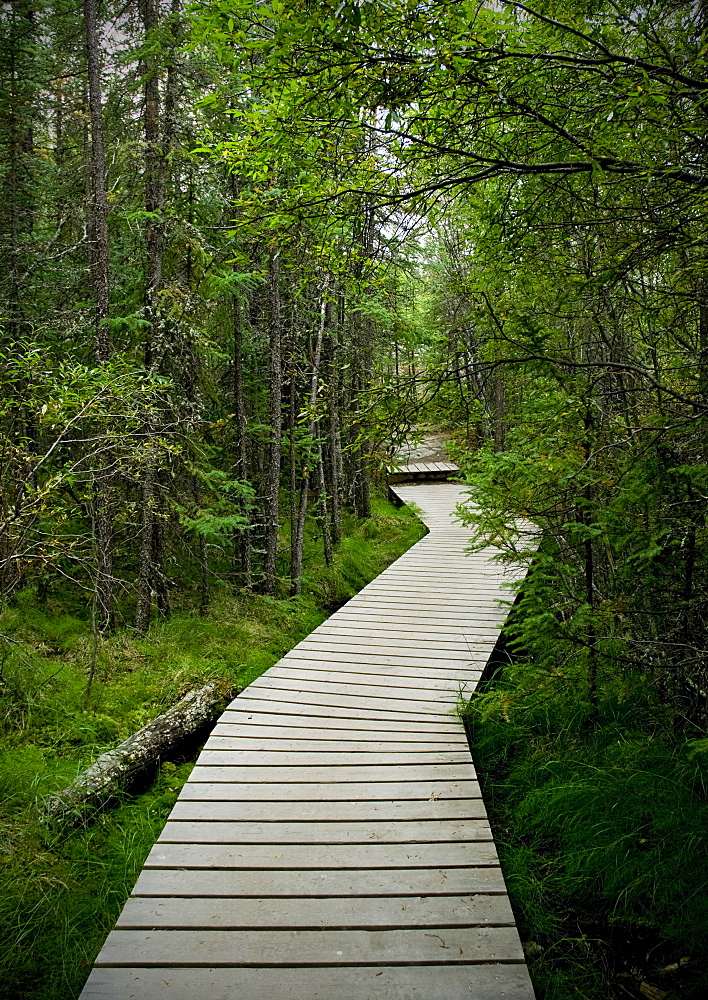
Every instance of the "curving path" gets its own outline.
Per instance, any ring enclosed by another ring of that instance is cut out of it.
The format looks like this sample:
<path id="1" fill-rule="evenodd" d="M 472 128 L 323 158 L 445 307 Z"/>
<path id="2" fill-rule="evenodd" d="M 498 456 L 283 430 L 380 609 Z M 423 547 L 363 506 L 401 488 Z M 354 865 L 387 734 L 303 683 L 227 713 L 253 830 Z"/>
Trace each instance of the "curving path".
<path id="1" fill-rule="evenodd" d="M 465 557 L 468 534 L 451 516 L 462 491 L 457 485 L 421 483 L 394 487 L 402 501 L 415 503 L 431 532 L 234 700 L 217 724 L 89 977 L 81 1000 L 453 1000 L 532 1000 L 533 994 L 463 728 L 453 712 L 461 692 L 473 690 L 496 642 L 503 614 L 497 602 L 507 596 L 502 567 L 489 561 L 493 550 Z"/>

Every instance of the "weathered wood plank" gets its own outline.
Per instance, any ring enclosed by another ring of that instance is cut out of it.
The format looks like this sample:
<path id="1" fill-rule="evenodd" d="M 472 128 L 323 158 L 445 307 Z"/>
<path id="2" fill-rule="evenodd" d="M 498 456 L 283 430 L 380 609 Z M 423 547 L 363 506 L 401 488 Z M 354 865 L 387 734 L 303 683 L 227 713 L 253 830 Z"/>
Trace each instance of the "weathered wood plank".
<path id="1" fill-rule="evenodd" d="M 221 737 L 242 738 L 248 740 L 264 741 L 277 740 L 341 743 L 379 744 L 384 748 L 391 744 L 390 749 L 410 749 L 422 744 L 430 744 L 429 748 L 445 749 L 467 747 L 464 731 L 442 733 L 437 731 L 425 732 L 387 731 L 380 729 L 341 729 L 312 725 L 308 726 L 264 724 L 253 718 L 249 721 L 240 723 L 221 722 L 214 727 L 210 738 Z M 261 749 L 260 742 L 258 747 L 242 747 L 246 749 Z M 315 724 L 317 719 L 307 720 Z"/>
<path id="2" fill-rule="evenodd" d="M 382 624 L 381 627 L 368 627 L 350 628 L 340 625 L 317 629 L 311 636 L 311 640 L 304 640 L 303 643 L 325 640 L 329 642 L 354 642 L 358 645 L 395 647 L 402 648 L 430 647 L 431 649 L 456 650 L 466 651 L 471 647 L 493 645 L 498 635 L 498 630 L 492 629 L 463 630 L 458 628 L 442 632 L 436 632 L 389 628 Z"/>
<path id="3" fill-rule="evenodd" d="M 348 684 L 352 682 L 350 674 L 355 673 L 361 684 L 393 686 L 415 690 L 424 686 L 434 698 L 434 692 L 447 690 L 451 682 L 470 672 L 457 666 L 457 661 L 450 662 L 446 660 L 438 666 L 417 668 L 402 658 L 402 662 L 391 664 L 380 664 L 369 662 L 365 658 L 360 664 L 358 656 L 354 661 L 345 659 L 341 661 L 349 670 L 337 665 L 328 665 L 332 661 L 294 656 L 284 658 L 267 672 L 267 677 L 297 678 L 306 675 L 319 681 L 332 680 L 338 683 L 344 682 Z M 368 650 L 363 655 L 368 658 Z"/>
<path id="4" fill-rule="evenodd" d="M 355 662 L 343 657 L 333 660 L 313 659 L 286 655 L 279 663 L 279 667 L 295 667 L 313 672 L 318 671 L 333 671 L 356 674 L 361 677 L 376 676 L 381 683 L 388 683 L 389 678 L 416 679 L 421 684 L 426 684 L 430 678 L 445 681 L 478 678 L 481 672 L 478 668 L 461 668 L 454 663 L 433 667 L 417 668 L 406 661 L 389 664 L 372 663 L 367 660 L 363 663 Z"/>
<path id="5" fill-rule="evenodd" d="M 411 570 L 407 572 L 401 571 L 394 572 L 389 576 L 381 574 L 358 592 L 357 597 L 378 590 L 395 589 L 399 586 L 413 590 L 422 589 L 425 593 L 427 581 L 433 581 L 452 595 L 470 592 L 475 593 L 498 593 L 503 581 L 499 573 L 480 571 L 476 573 L 467 573 L 446 578 L 445 574 L 437 575 L 433 573 L 415 573 Z M 427 593 L 435 592 L 435 587 L 427 587 Z"/>
<path id="6" fill-rule="evenodd" d="M 488 822 L 484 820 L 431 820 L 410 822 L 402 820 L 390 821 L 306 822 L 292 822 L 212 821 L 208 820 L 184 821 L 169 819 L 156 843 L 191 844 L 314 844 L 364 844 L 375 843 L 398 844 L 481 842 L 492 840 Z"/>
<path id="7" fill-rule="evenodd" d="M 461 683 L 468 683 L 471 677 L 464 678 L 464 672 L 454 666 L 444 677 L 434 677 L 423 674 L 410 673 L 406 674 L 385 672 L 388 665 L 383 665 L 383 669 L 377 670 L 376 665 L 364 664 L 360 671 L 348 670 L 341 670 L 336 666 L 327 667 L 323 661 L 317 671 L 309 662 L 294 658 L 268 670 L 269 679 L 276 677 L 296 683 L 305 678 L 341 685 L 370 685 L 395 689 L 396 694 L 408 699 L 417 691 L 427 695 L 427 700 L 441 692 L 457 691 Z"/>
<path id="8" fill-rule="evenodd" d="M 342 700 L 336 697 L 320 696 L 313 695 L 296 703 L 287 697 L 277 697 L 275 692 L 271 693 L 264 691 L 257 697 L 250 687 L 229 706 L 234 711 L 239 711 L 269 714 L 280 713 L 291 716 L 313 717 L 318 714 L 323 718 L 353 719 L 358 721 L 395 722 L 406 724 L 445 724 L 448 720 L 451 726 L 458 722 L 444 705 L 438 712 L 423 712 L 414 704 L 407 703 L 404 709 L 399 701 L 394 708 L 388 703 L 376 702 L 366 698 L 349 699 L 347 704 L 342 704 Z"/>
<path id="9" fill-rule="evenodd" d="M 488 561 L 482 558 L 475 561 L 471 556 L 468 562 L 450 568 L 450 573 L 446 573 L 447 565 L 438 571 L 429 565 L 412 563 L 396 564 L 383 572 L 365 587 L 370 588 L 377 584 L 384 585 L 394 581 L 402 583 L 410 582 L 416 584 L 432 581 L 454 592 L 461 588 L 472 587 L 482 584 L 489 586 L 496 584 L 500 576 L 499 572 L 489 566 Z M 454 575 L 454 581 L 450 578 L 456 567 L 458 571 Z"/>
<path id="10" fill-rule="evenodd" d="M 515 920 L 506 896 L 476 894 L 463 896 L 423 897 L 355 897 L 336 899 L 281 899 L 275 907 L 271 899 L 242 898 L 235 906 L 233 900 L 215 898 L 178 899 L 134 897 L 129 900 L 116 925 L 120 929 L 268 929 L 272 930 L 303 929 L 401 929 L 413 927 L 440 928 L 459 926 L 513 926 Z"/>
<path id="11" fill-rule="evenodd" d="M 359 752 L 335 751 L 320 752 L 291 750 L 252 751 L 236 749 L 204 749 L 198 757 L 197 766 L 265 767 L 272 766 L 326 767 L 339 768 L 349 765 L 380 766 L 390 765 L 396 766 L 420 764 L 424 766 L 445 765 L 465 765 L 470 756 L 466 750 L 401 752 L 379 752 L 365 755 Z"/>
<path id="12" fill-rule="evenodd" d="M 345 652 L 352 657 L 367 655 L 369 652 L 382 653 L 388 658 L 409 658 L 423 652 L 426 660 L 434 661 L 445 660 L 459 661 L 487 655 L 495 643 L 491 642 L 483 643 L 479 642 L 461 643 L 456 648 L 443 648 L 437 647 L 421 650 L 421 643 L 400 641 L 383 643 L 343 639 L 339 642 L 333 638 L 329 640 L 324 637 L 317 637 L 298 644 L 292 651 L 303 651 L 311 654 L 321 651 Z M 259 681 L 268 677 L 265 673 Z"/>
<path id="13" fill-rule="evenodd" d="M 354 662 L 359 662 L 362 667 L 369 667 L 370 671 L 361 675 L 345 672 L 341 678 L 334 677 L 338 672 L 337 660 L 329 661 L 329 655 L 339 655 L 351 658 L 340 662 L 352 662 L 352 654 L 346 650 L 324 649 L 320 651 L 326 657 L 319 662 L 324 664 L 331 662 L 332 666 L 319 671 L 302 670 L 301 664 L 310 662 L 310 657 L 294 655 L 278 666 L 277 672 L 268 672 L 254 681 L 249 690 L 249 696 L 261 696 L 266 690 L 297 691 L 328 694 L 339 694 L 370 699 L 394 699 L 409 703 L 420 702 L 416 710 L 427 715 L 439 712 L 450 690 L 449 684 L 444 684 L 428 692 L 420 690 L 425 678 L 418 684 L 405 680 L 403 684 L 390 683 L 396 676 L 377 675 L 375 667 L 405 666 L 407 657 L 403 656 L 395 658 L 393 664 L 370 661 L 368 652 L 354 656 Z M 448 670 L 457 672 L 460 679 L 472 679 L 481 672 L 472 666 L 465 670 L 465 661 L 447 659 L 443 662 Z"/>
<path id="14" fill-rule="evenodd" d="M 255 711 L 238 707 L 238 701 L 234 701 L 222 715 L 220 724 L 229 725 L 241 725 L 250 727 L 270 726 L 284 730 L 293 728 L 333 730 L 338 734 L 342 731 L 361 732 L 368 731 L 378 735 L 382 740 L 389 736 L 394 739 L 401 739 L 404 732 L 406 740 L 422 738 L 435 734 L 451 739 L 460 737 L 464 732 L 460 721 L 451 716 L 436 720 L 424 719 L 408 721 L 397 719 L 389 719 L 381 720 L 376 718 L 354 719 L 346 717 L 300 713 L 296 715 L 265 711 Z"/>
<path id="15" fill-rule="evenodd" d="M 392 588 L 385 591 L 363 595 L 342 607 L 347 609 L 354 608 L 365 613 L 368 607 L 381 609 L 385 607 L 405 609 L 410 612 L 433 613 L 455 609 L 467 610 L 471 613 L 475 610 L 483 609 L 498 614 L 511 607 L 515 596 L 503 591 L 496 595 L 468 596 L 459 596 L 452 593 L 449 598 L 443 599 L 432 594 L 426 601 L 424 594 L 398 594 Z"/>
<path id="16" fill-rule="evenodd" d="M 279 899 L 283 897 L 303 898 L 316 897 L 320 898 L 358 896 L 362 897 L 463 895 L 473 893 L 506 893 L 500 867 L 493 865 L 482 867 L 451 867 L 356 869 L 219 870 L 180 868 L 173 869 L 143 868 L 133 893 L 134 896 L 157 897 L 253 897 Z"/>
<path id="17" fill-rule="evenodd" d="M 357 628 L 361 626 L 382 627 L 398 631 L 412 627 L 428 635 L 446 632 L 451 629 L 464 632 L 470 629 L 488 629 L 497 633 L 501 630 L 501 621 L 494 622 L 489 618 L 490 610 L 486 608 L 475 615 L 470 614 L 465 617 L 460 613 L 441 611 L 435 614 L 406 609 L 402 610 L 389 608 L 365 609 L 347 609 L 337 611 L 330 621 L 339 628 Z"/>
<path id="18" fill-rule="evenodd" d="M 449 780 L 443 777 L 430 780 L 389 781 L 358 783 L 334 782 L 330 779 L 318 782 L 250 782 L 246 779 L 228 782 L 200 781 L 192 774 L 188 783 L 182 789 L 176 807 L 185 800 L 236 802 L 303 802 L 314 803 L 331 802 L 334 806 L 341 801 L 372 802 L 387 801 L 394 805 L 409 801 L 466 800 L 480 798 L 479 786 L 474 777 L 470 780 Z"/>
<path id="19" fill-rule="evenodd" d="M 509 964 L 485 966 L 432 965 L 411 967 L 359 966 L 354 976 L 350 967 L 312 968 L 256 968 L 190 969 L 166 967 L 142 968 L 99 968 L 92 972 L 82 997 L 86 1000 L 203 1000 L 311 1000 L 331 1000 L 336 997 L 349 1000 L 457 1000 L 469 996 L 477 1000 L 533 1000 L 534 995 L 525 966 Z"/>
<path id="20" fill-rule="evenodd" d="M 343 647 L 350 645 L 371 647 L 376 651 L 386 652 L 390 649 L 402 649 L 415 655 L 436 659 L 450 651 L 464 654 L 473 648 L 485 649 L 496 640 L 499 630 L 485 634 L 481 632 L 465 632 L 461 630 L 450 630 L 446 639 L 440 639 L 436 633 L 424 632 L 417 634 L 413 631 L 403 630 L 394 635 L 395 630 L 361 628 L 360 630 L 338 626 L 331 629 L 317 630 L 292 648 L 302 648 L 333 645 Z M 377 631 L 392 633 L 382 637 L 376 634 Z"/>
<path id="21" fill-rule="evenodd" d="M 233 782 L 242 780 L 248 782 L 266 782 L 367 783 L 401 781 L 409 780 L 414 782 L 437 780 L 450 781 L 475 779 L 475 773 L 471 761 L 464 764 L 400 764 L 378 765 L 363 763 L 357 766 L 339 765 L 335 768 L 327 766 L 230 766 L 207 766 L 195 765 L 189 780 L 204 782 Z"/>
<path id="22" fill-rule="evenodd" d="M 433 934 L 417 929 L 385 931 L 192 931 L 152 931 L 148 934 L 128 930 L 111 932 L 96 962 L 96 966 L 175 965 L 186 967 L 249 965 L 265 966 L 381 964 L 447 962 L 468 965 L 474 963 L 523 962 L 523 955 L 515 929 L 503 927 L 455 927 Z"/>
<path id="23" fill-rule="evenodd" d="M 429 587 L 424 583 L 405 585 L 407 584 L 390 582 L 386 583 L 378 583 L 363 589 L 360 593 L 360 599 L 370 596 L 401 597 L 408 599 L 414 604 L 417 598 L 420 602 L 430 595 L 433 584 Z M 451 593 L 451 600 L 459 602 L 475 599 L 479 601 L 502 599 L 509 596 L 507 592 L 498 587 L 479 584 L 461 586 L 456 586 Z"/>
<path id="24" fill-rule="evenodd" d="M 297 701 L 303 704 L 342 705 L 364 709 L 371 707 L 397 711 L 399 718 L 408 713 L 436 716 L 454 708 L 455 698 L 443 693 L 432 703 L 424 698 L 403 697 L 403 694 L 392 692 L 390 688 L 370 686 L 366 685 L 330 684 L 313 679 L 300 682 L 283 680 L 274 678 L 253 685 L 251 689 L 252 696 L 266 696 L 275 699 Z"/>
<path id="25" fill-rule="evenodd" d="M 377 592 L 362 593 L 350 602 L 343 606 L 341 610 L 355 609 L 365 611 L 367 606 L 378 607 L 386 606 L 404 608 L 408 611 L 425 614 L 435 614 L 439 612 L 458 610 L 462 613 L 466 611 L 471 614 L 492 609 L 498 612 L 501 607 L 510 607 L 516 596 L 508 591 L 500 591 L 495 594 L 459 594 L 452 592 L 442 598 L 439 590 L 426 596 L 423 592 L 409 593 L 399 593 L 393 586 Z"/>
<path id="26" fill-rule="evenodd" d="M 426 753 L 455 752 L 464 755 L 469 749 L 461 743 L 448 744 L 437 741 L 432 743 L 414 742 L 372 741 L 352 740 L 347 737 L 337 740 L 321 738 L 313 739 L 302 737 L 295 739 L 272 736 L 264 738 L 254 738 L 242 734 L 224 732 L 222 726 L 219 732 L 213 733 L 205 745 L 205 750 L 276 751 L 292 753 L 315 752 L 353 753 L 378 755 L 382 753 L 410 753 L 420 751 Z"/>
<path id="27" fill-rule="evenodd" d="M 145 863 L 146 868 L 277 869 L 296 869 L 393 868 L 468 867 L 498 865 L 498 858 L 493 843 L 447 843 L 394 845 L 374 843 L 363 845 L 320 845 L 315 853 L 310 845 L 292 844 L 254 844 L 242 845 L 157 843 L 152 849 Z"/>
<path id="28" fill-rule="evenodd" d="M 482 799 L 428 799 L 423 800 L 367 801 L 202 801 L 178 800 L 170 815 L 170 821 L 256 821 L 264 822 L 309 821 L 314 823 L 401 820 L 410 821 L 427 821 L 433 819 L 487 819 Z"/>
<path id="29" fill-rule="evenodd" d="M 326 628 L 320 627 L 317 634 L 328 635 L 332 634 L 349 635 L 353 632 L 357 634 L 390 638 L 397 638 L 401 636 L 418 639 L 430 643 L 457 641 L 470 635 L 496 638 L 500 629 L 489 621 L 472 623 L 465 625 L 458 621 L 444 623 L 434 620 L 422 623 L 417 615 L 405 620 L 397 621 L 388 616 L 378 616 L 370 622 L 360 617 L 341 617 L 333 616 Z"/>
<path id="30" fill-rule="evenodd" d="M 310 662 L 325 662 L 330 660 L 354 663 L 363 666 L 369 665 L 419 667 L 424 670 L 430 667 L 434 669 L 441 668 L 449 670 L 476 670 L 480 674 L 488 659 L 488 654 L 494 646 L 490 643 L 488 648 L 483 655 L 473 659 L 469 654 L 455 658 L 446 657 L 436 659 L 429 656 L 415 656 L 405 651 L 397 651 L 390 653 L 377 653 L 361 647 L 356 654 L 340 648 L 336 650 L 319 649 L 315 651 L 308 649 L 295 648 L 286 655 L 281 662 L 289 662 L 294 659 L 306 660 Z"/>
<path id="31" fill-rule="evenodd" d="M 249 689 L 249 696 L 246 700 L 251 707 L 263 706 L 275 708 L 276 704 L 286 704 L 293 707 L 295 697 L 301 709 L 311 709 L 316 707 L 351 710 L 349 717 L 356 718 L 360 717 L 365 713 L 370 717 L 384 718 L 403 719 L 409 717 L 444 718 L 453 711 L 453 707 L 441 704 L 431 704 L 427 705 L 423 702 L 399 699 L 383 698 L 373 698 L 357 693 L 302 691 L 296 696 L 294 692 L 275 688 L 268 689 L 264 687 L 255 690 Z"/>

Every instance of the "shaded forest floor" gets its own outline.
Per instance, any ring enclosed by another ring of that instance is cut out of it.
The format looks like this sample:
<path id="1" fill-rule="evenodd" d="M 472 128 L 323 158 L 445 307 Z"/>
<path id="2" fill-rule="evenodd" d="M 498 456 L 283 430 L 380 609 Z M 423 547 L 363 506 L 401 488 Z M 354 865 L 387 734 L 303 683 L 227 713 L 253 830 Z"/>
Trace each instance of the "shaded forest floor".
<path id="1" fill-rule="evenodd" d="M 63 787 L 81 769 L 193 689 L 211 680 L 223 683 L 225 689 L 242 689 L 424 534 L 424 529 L 407 508 L 397 509 L 376 499 L 372 519 L 358 522 L 349 517 L 333 567 L 324 567 L 316 537 L 311 537 L 306 556 L 303 596 L 292 600 L 233 593 L 217 583 L 207 615 L 196 614 L 197 597 L 187 585 L 176 597 L 179 609 L 169 620 L 156 623 L 144 639 L 124 627 L 99 647 L 96 678 L 85 701 L 92 645 L 86 603 L 65 589 L 56 589 L 40 601 L 34 590 L 22 593 L 0 619 L 2 637 L 0 763 L 0 978 L 3 1000 L 67 1000 L 78 996 L 96 954 L 119 913 L 146 856 L 190 772 L 197 747 L 187 760 L 165 761 L 147 787 L 100 814 L 92 824 L 67 835 L 48 832 L 38 821 L 37 806 L 44 796 Z"/>

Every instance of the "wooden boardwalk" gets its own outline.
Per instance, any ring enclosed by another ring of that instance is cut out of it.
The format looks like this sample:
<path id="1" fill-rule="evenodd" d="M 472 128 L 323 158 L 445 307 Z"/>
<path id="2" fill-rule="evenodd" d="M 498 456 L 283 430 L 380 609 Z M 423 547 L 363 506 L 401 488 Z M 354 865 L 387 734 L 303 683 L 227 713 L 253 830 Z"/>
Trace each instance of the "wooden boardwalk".
<path id="1" fill-rule="evenodd" d="M 459 466 L 455 463 L 445 460 L 443 461 L 421 461 L 409 462 L 402 467 L 393 466 L 388 469 L 388 482 L 392 484 L 422 481 L 447 481 L 460 473 Z"/>
<path id="2" fill-rule="evenodd" d="M 462 725 L 452 712 L 461 693 L 472 691 L 499 635 L 503 572 L 486 554 L 463 555 L 469 534 L 451 519 L 461 487 L 439 482 L 394 487 L 401 499 L 416 504 L 431 532 L 236 698 L 217 724 L 82 992 L 83 1000 L 449 1000 L 532 1000 L 533 994 Z"/>

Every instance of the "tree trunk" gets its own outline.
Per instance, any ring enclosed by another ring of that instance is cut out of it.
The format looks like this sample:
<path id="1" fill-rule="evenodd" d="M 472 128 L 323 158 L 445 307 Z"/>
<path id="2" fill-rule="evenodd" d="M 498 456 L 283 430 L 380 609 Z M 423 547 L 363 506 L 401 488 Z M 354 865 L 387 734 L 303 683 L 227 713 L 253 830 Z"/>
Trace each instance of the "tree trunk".
<path id="1" fill-rule="evenodd" d="M 323 549 L 326 565 L 331 566 L 333 559 L 333 550 L 331 524 L 329 516 L 329 509 L 331 505 L 331 498 L 328 498 L 322 443 L 318 443 L 318 485 L 320 498 L 321 514 L 321 519 L 323 542 Z"/>
<path id="2" fill-rule="evenodd" d="M 153 59 L 143 65 L 144 83 L 145 190 L 146 226 L 146 307 L 150 330 L 145 349 L 146 367 L 157 369 L 161 366 L 166 353 L 164 322 L 161 314 L 160 295 L 162 289 L 165 234 L 164 212 L 170 150 L 173 141 L 176 100 L 176 71 L 172 58 L 167 69 L 164 97 L 164 112 L 162 116 L 158 68 Z M 158 0 L 143 0 L 143 22 L 147 41 L 158 25 Z M 176 46 L 178 32 L 177 17 L 179 10 L 179 0 L 173 0 L 171 8 L 173 41 Z"/>
<path id="3" fill-rule="evenodd" d="M 135 628 L 141 634 L 145 634 L 149 628 L 152 604 L 152 567 L 153 527 L 155 515 L 155 496 L 156 458 L 153 452 L 149 457 L 142 479 L 142 505 L 138 577 L 138 598 L 135 615 Z"/>
<path id="4" fill-rule="evenodd" d="M 100 756 L 97 761 L 60 792 L 50 797 L 43 805 L 44 822 L 77 824 L 89 821 L 93 812 L 114 798 L 149 768 L 179 751 L 180 745 L 195 737 L 218 717 L 225 697 L 213 683 L 198 690 L 190 692 L 181 701 L 130 737 L 114 749 Z"/>
<path id="5" fill-rule="evenodd" d="M 314 441 L 317 434 L 318 420 L 316 415 L 323 340 L 327 311 L 328 282 L 324 283 L 321 295 L 319 317 L 313 353 L 309 402 L 308 441 L 307 446 L 310 451 L 306 456 L 301 483 L 299 509 L 296 524 L 297 533 L 293 550 L 293 559 L 291 567 L 291 595 L 301 594 L 305 528 L 309 497 L 312 468 L 315 458 L 315 448 Z"/>
<path id="6" fill-rule="evenodd" d="M 275 595 L 277 587 L 277 554 L 279 519 L 279 498 L 281 465 L 282 411 L 282 349 L 279 251 L 275 250 L 270 253 L 269 266 L 270 317 L 269 322 L 269 413 L 270 437 L 265 482 L 264 514 L 265 530 L 265 570 L 264 593 Z"/>
<path id="7" fill-rule="evenodd" d="M 233 295 L 232 302 L 233 326 L 233 398 L 235 415 L 237 440 L 236 445 L 236 478 L 241 482 L 248 481 L 247 415 L 246 411 L 243 380 L 243 331 L 240 301 Z M 234 554 L 237 572 L 240 576 L 242 585 L 249 590 L 252 585 L 252 569 L 251 536 L 250 528 L 246 528 L 236 534 L 234 541 Z"/>
<path id="8" fill-rule="evenodd" d="M 327 404 L 327 434 L 325 452 L 324 472 L 326 487 L 329 497 L 330 519 L 332 544 L 336 545 L 341 541 L 342 521 L 342 486 L 343 466 L 340 419 L 341 377 L 339 370 L 339 332 L 343 325 L 344 298 L 340 291 L 336 291 L 334 302 L 333 317 L 330 325 L 331 331 L 328 339 L 329 349 L 329 390 Z"/>
<path id="9" fill-rule="evenodd" d="M 91 148 L 92 234 L 93 249 L 92 256 L 92 280 L 95 298 L 95 353 L 99 363 L 107 361 L 110 355 L 109 331 L 106 322 L 109 316 L 109 256 L 108 211 L 99 53 L 95 0 L 84 0 L 85 39 L 88 77 L 88 98 L 91 128 Z"/>
<path id="10" fill-rule="evenodd" d="M 597 703 L 597 637 L 594 617 L 595 611 L 595 578 L 594 549 L 591 536 L 584 540 L 584 568 L 585 598 L 590 614 L 587 638 L 588 648 L 588 693 L 591 704 L 595 707 Z M 592 435 L 594 423 L 590 404 L 586 411 L 584 422 L 585 437 L 583 445 L 588 471 L 591 469 L 593 444 Z M 588 530 L 592 522 L 592 513 L 591 506 L 593 495 L 592 485 L 588 484 L 583 490 L 584 504 L 582 515 L 582 521 Z"/>
<path id="11" fill-rule="evenodd" d="M 505 385 L 503 380 L 499 375 L 495 373 L 492 380 L 493 386 L 493 444 L 495 452 L 503 452 L 505 445 Z"/>
<path id="12" fill-rule="evenodd" d="M 99 364 L 107 362 L 111 353 L 109 330 L 107 323 L 110 313 L 110 294 L 108 208 L 104 143 L 99 50 L 95 0 L 84 0 L 84 15 L 91 142 L 90 147 L 90 201 L 87 205 L 91 246 L 90 269 L 95 301 L 95 356 Z M 114 535 L 113 512 L 114 506 L 112 477 L 109 471 L 112 465 L 111 453 L 105 453 L 101 456 L 95 493 L 94 529 L 97 541 L 96 592 L 96 626 L 100 632 L 111 631 L 115 622 L 115 592 L 113 574 Z"/>
<path id="13" fill-rule="evenodd" d="M 147 214 L 146 227 L 146 308 L 149 330 L 145 348 L 145 361 L 148 368 L 158 367 L 162 356 L 159 311 L 159 295 L 162 283 L 163 227 L 160 215 L 164 206 L 164 193 L 160 188 L 161 175 L 160 164 L 160 101 L 158 69 L 152 60 L 143 64 L 144 84 L 144 113 L 143 122 L 145 145 L 145 209 Z M 156 0 L 143 0 L 142 9 L 146 46 L 151 43 L 150 37 L 157 25 Z"/>
<path id="14" fill-rule="evenodd" d="M 155 514 L 153 518 L 151 560 L 152 585 L 156 598 L 158 611 L 161 616 L 166 618 L 171 615 L 171 605 L 168 582 L 165 567 L 164 536 L 164 494 L 161 490 L 156 475 L 155 484 Z"/>
<path id="15" fill-rule="evenodd" d="M 298 535 L 298 500 L 296 428 L 297 386 L 297 375 L 295 361 L 295 345 L 292 341 L 291 348 L 289 382 L 288 425 L 289 459 L 290 515 L 290 553 L 291 581 L 294 577 L 294 569 L 297 559 Z"/>
<path id="16" fill-rule="evenodd" d="M 3 5 L 7 23 L 5 50 L 9 80 L 7 110 L 8 132 L 8 161 L 0 176 L 4 181 L 4 198 L 7 204 L 0 207 L 7 216 L 7 303 L 5 315 L 7 336 L 10 342 L 21 341 L 29 331 L 29 324 L 25 315 L 25 301 L 27 297 L 27 279 L 30 262 L 29 238 L 33 231 L 36 205 L 35 178 L 31 159 L 34 151 L 35 81 L 32 49 L 40 44 L 35 23 L 35 7 L 27 0 L 17 0 L 13 3 Z M 33 97 L 28 100 L 28 91 L 31 87 Z"/>

